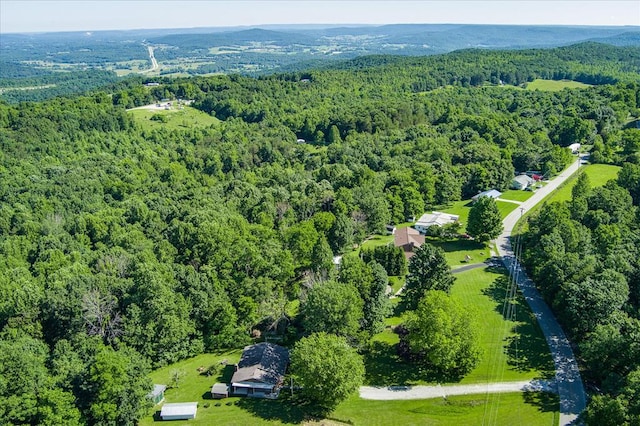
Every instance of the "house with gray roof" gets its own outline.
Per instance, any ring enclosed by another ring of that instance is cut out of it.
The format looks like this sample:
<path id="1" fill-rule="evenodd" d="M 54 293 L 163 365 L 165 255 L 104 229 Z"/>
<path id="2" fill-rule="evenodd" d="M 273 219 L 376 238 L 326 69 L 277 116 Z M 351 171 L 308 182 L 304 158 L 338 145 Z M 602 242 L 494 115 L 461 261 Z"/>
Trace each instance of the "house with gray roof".
<path id="1" fill-rule="evenodd" d="M 526 174 L 522 174 L 515 177 L 514 178 L 511 183 L 511 188 L 513 189 L 520 190 L 524 190 L 528 188 L 530 186 L 534 184 L 534 179 Z"/>
<path id="2" fill-rule="evenodd" d="M 497 189 L 492 189 L 480 193 L 472 197 L 472 201 L 475 202 L 479 199 L 483 197 L 490 197 L 495 199 L 499 198 L 502 194 L 501 192 L 496 190 Z"/>
<path id="3" fill-rule="evenodd" d="M 288 349 L 284 347 L 270 343 L 264 342 L 245 347 L 240 360 L 238 364 L 231 380 L 230 393 L 236 396 L 249 396 L 265 398 L 276 398 L 282 385 L 285 374 L 290 361 Z"/>

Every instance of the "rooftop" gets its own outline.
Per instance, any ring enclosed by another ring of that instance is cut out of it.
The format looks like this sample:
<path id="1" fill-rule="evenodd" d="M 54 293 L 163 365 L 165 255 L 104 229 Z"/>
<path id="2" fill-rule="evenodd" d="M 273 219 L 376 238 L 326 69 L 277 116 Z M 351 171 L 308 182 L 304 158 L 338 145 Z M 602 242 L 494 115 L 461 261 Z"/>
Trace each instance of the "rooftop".
<path id="1" fill-rule="evenodd" d="M 234 383 L 252 380 L 275 385 L 278 384 L 284 374 L 289 363 L 289 353 L 288 349 L 281 346 L 265 342 L 245 347 L 240 360 L 238 364 L 238 368 L 230 381 Z"/>
<path id="2" fill-rule="evenodd" d="M 433 225 L 441 226 L 450 223 L 454 223 L 459 220 L 459 216 L 435 211 L 429 214 L 426 213 L 419 218 L 415 225 L 417 227 L 429 227 Z"/>
<path id="3" fill-rule="evenodd" d="M 187 416 L 196 414 L 198 402 L 186 402 L 184 403 L 166 403 L 162 406 L 161 413 L 161 417 L 170 416 Z"/>
<path id="4" fill-rule="evenodd" d="M 501 192 L 496 190 L 497 189 L 492 189 L 480 193 L 472 197 L 472 200 L 476 201 L 480 198 L 485 196 L 490 197 L 495 199 L 501 196 L 502 194 Z"/>

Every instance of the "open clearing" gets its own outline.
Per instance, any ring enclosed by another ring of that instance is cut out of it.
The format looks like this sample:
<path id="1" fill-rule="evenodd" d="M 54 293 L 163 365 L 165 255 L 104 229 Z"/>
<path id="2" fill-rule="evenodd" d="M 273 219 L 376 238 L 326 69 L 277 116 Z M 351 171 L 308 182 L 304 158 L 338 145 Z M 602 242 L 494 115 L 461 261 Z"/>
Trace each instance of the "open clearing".
<path id="1" fill-rule="evenodd" d="M 172 421 L 171 425 L 280 425 L 284 424 L 363 425 L 442 425 L 480 424 L 490 420 L 493 424 L 502 425 L 525 424 L 531 426 L 557 424 L 557 400 L 555 395 L 544 392 L 527 392 L 454 396 L 421 400 L 374 401 L 361 399 L 357 394 L 342 403 L 327 419 L 318 420 L 309 417 L 307 407 L 301 404 L 285 390 L 277 401 L 234 397 L 221 400 L 210 400 L 209 389 L 217 381 L 223 381 L 229 377 L 215 374 L 209 377 L 198 372 L 199 367 L 216 366 L 220 372 L 224 371 L 220 361 L 225 359 L 230 363 L 238 362 L 240 350 L 216 354 L 204 354 L 155 371 L 150 375 L 155 383 L 168 383 L 172 370 L 182 370 L 185 374 L 178 388 L 169 389 L 165 392 L 166 402 L 184 402 L 191 401 L 199 403 L 197 419 L 185 421 Z M 143 426 L 162 424 L 153 417 L 161 409 L 158 404 L 139 423 Z M 229 375 L 231 367 L 226 367 Z"/>
<path id="2" fill-rule="evenodd" d="M 575 81 L 569 80 L 552 80 L 536 79 L 526 85 L 527 90 L 555 91 L 560 91 L 564 89 L 587 88 L 592 86 L 587 84 L 586 84 Z"/>
<path id="3" fill-rule="evenodd" d="M 502 313 L 504 304 L 507 281 L 505 271 L 501 268 L 472 269 L 458 274 L 450 295 L 475 314 L 483 354 L 477 367 L 457 383 L 464 384 L 474 384 L 494 382 L 525 381 L 536 379 L 552 379 L 554 374 L 553 363 L 543 336 L 530 310 L 521 298 L 517 299 L 515 321 L 505 319 Z M 365 354 L 366 377 L 365 384 L 374 386 L 433 385 L 443 382 L 441 378 L 429 375 L 415 366 L 400 359 L 396 352 L 396 344 L 400 341 L 398 336 L 388 328 L 372 338 L 371 352 Z M 401 312 L 386 320 L 387 325 L 396 325 L 401 322 Z M 396 309 L 401 309 L 401 305 L 396 305 Z"/>
<path id="4" fill-rule="evenodd" d="M 571 199 L 571 191 L 577 180 L 580 173 L 585 173 L 588 175 L 592 188 L 603 186 L 610 180 L 617 179 L 618 171 L 622 168 L 614 165 L 600 164 L 591 164 L 582 168 L 582 170 L 577 173 L 545 201 L 546 203 L 554 202 L 567 201 Z"/>
<path id="5" fill-rule="evenodd" d="M 195 127 L 203 128 L 217 125 L 220 120 L 192 107 L 184 106 L 183 109 L 172 108 L 167 110 L 162 107 L 146 108 L 137 108 L 128 111 L 133 115 L 137 123 L 141 124 L 144 128 L 149 130 L 165 128 L 166 129 L 187 129 Z"/>

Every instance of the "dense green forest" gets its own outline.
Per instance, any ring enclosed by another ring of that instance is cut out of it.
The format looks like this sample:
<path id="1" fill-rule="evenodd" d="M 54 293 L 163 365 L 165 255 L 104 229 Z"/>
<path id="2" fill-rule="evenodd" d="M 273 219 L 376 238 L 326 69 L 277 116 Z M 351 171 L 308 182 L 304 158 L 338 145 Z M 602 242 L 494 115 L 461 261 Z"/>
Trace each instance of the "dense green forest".
<path id="1" fill-rule="evenodd" d="M 638 329 L 638 213 L 638 131 L 628 124 L 640 115 L 640 49 L 590 44 L 546 51 L 464 52 L 429 58 L 370 57 L 352 61 L 340 67 L 253 78 L 236 75 L 186 79 L 161 79 L 158 87 L 145 87 L 136 79 L 88 95 L 13 105 L 0 103 L 0 421 L 11 424 L 133 424 L 147 411 L 148 371 L 206 351 L 242 346 L 251 341 L 252 330 L 281 333 L 288 345 L 320 323 L 306 297 L 315 282 L 339 280 L 352 309 L 347 336 L 360 351 L 386 309 L 376 294 L 387 274 L 376 262 L 347 266 L 337 277 L 330 257 L 347 251 L 370 235 L 434 208 L 490 188 L 506 189 L 516 171 L 539 170 L 551 176 L 572 161 L 568 145 L 575 142 L 598 146 L 599 160 L 626 164 L 618 184 L 573 198 L 580 208 L 552 207 L 542 213 L 562 217 L 573 243 L 563 242 L 563 267 L 594 273 L 563 276 L 568 288 L 588 282 L 598 288 L 614 282 L 622 292 L 603 291 L 617 302 L 606 303 L 593 324 L 580 316 L 579 302 L 561 318 L 581 344 L 588 345 L 592 337 L 613 338 L 610 329 L 618 330 L 621 345 L 638 343 L 627 330 Z M 194 99 L 194 106 L 223 120 L 217 125 L 179 130 L 148 129 L 125 109 L 165 98 Z M 603 404 L 619 404 L 628 416 L 637 415 L 637 389 L 623 381 L 637 381 L 637 360 L 620 359 L 609 374 L 596 366 L 610 355 L 593 344 L 584 348 L 585 367 L 594 380 L 610 382 Z M 573 78 L 595 86 L 557 92 L 528 91 L 512 86 L 536 78 Z M 537 221 L 530 238 L 564 239 L 555 222 Z M 567 291 L 563 286 L 545 292 L 552 299 Z M 543 228 L 550 236 L 536 237 Z"/>

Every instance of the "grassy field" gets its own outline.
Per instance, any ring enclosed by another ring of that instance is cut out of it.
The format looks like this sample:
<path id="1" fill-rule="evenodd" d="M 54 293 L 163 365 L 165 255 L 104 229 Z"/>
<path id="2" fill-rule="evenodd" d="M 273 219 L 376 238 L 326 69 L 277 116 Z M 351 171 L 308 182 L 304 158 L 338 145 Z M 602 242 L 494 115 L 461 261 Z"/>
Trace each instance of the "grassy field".
<path id="1" fill-rule="evenodd" d="M 554 366 L 544 338 L 534 318 L 524 300 L 519 299 L 515 306 L 516 316 L 514 321 L 503 318 L 503 310 L 507 281 L 503 270 L 490 270 L 486 268 L 479 268 L 457 274 L 451 294 L 467 309 L 475 312 L 483 355 L 478 366 L 459 382 L 464 384 L 526 380 L 537 378 L 549 378 L 554 376 Z M 434 384 L 440 382 L 440 378 L 431 376 L 399 358 L 396 353 L 396 345 L 399 341 L 399 337 L 388 328 L 372 338 L 371 352 L 365 354 L 366 376 L 366 383 L 370 385 L 407 385 Z M 402 305 L 398 303 L 394 316 L 387 319 L 387 325 L 397 325 L 400 321 Z"/>
<path id="2" fill-rule="evenodd" d="M 620 167 L 615 165 L 595 164 L 590 164 L 583 167 L 570 178 L 561 186 L 534 207 L 525 213 L 522 219 L 518 222 L 514 228 L 513 235 L 527 230 L 527 219 L 538 212 L 545 203 L 567 201 L 571 199 L 571 191 L 576 182 L 579 173 L 586 173 L 589 177 L 592 187 L 597 187 L 602 186 L 612 179 L 616 179 Z"/>
<path id="3" fill-rule="evenodd" d="M 364 425 L 479 425 L 484 424 L 507 425 L 553 425 L 558 423 L 558 400 L 554 395 L 539 393 L 529 393 L 525 394 L 479 395 L 458 396 L 425 400 L 369 401 L 354 397 L 339 406 L 329 419 L 341 424 Z"/>
<path id="4" fill-rule="evenodd" d="M 601 164 L 591 164 L 582 168 L 582 171 L 579 171 L 561 187 L 557 189 L 554 193 L 545 200 L 545 202 L 567 201 L 571 199 L 571 191 L 576 182 L 579 173 L 586 173 L 588 176 L 593 188 L 605 185 L 609 180 L 616 179 L 620 166 Z"/>
<path id="5" fill-rule="evenodd" d="M 554 91 L 560 91 L 566 88 L 570 89 L 581 88 L 586 88 L 591 86 L 589 85 L 575 81 L 567 80 L 559 80 L 561 81 L 551 80 L 537 79 L 525 85 L 527 90 Z"/>
<path id="6" fill-rule="evenodd" d="M 555 396 L 544 393 L 484 394 L 422 400 L 376 401 L 364 400 L 355 395 L 341 404 L 327 419 L 318 420 L 309 414 L 310 409 L 284 390 L 276 401 L 233 397 L 221 400 L 211 400 L 209 393 L 210 387 L 217 381 L 228 381 L 232 373 L 231 366 L 224 368 L 219 362 L 226 359 L 230 363 L 238 362 L 240 351 L 233 351 L 225 353 L 201 355 L 155 371 L 150 375 L 154 383 L 168 383 L 172 371 L 177 370 L 185 372 L 178 388 L 168 389 L 165 393 L 166 402 L 199 402 L 197 419 L 185 421 L 172 421 L 171 425 L 234 425 L 335 424 L 370 425 L 443 425 L 476 424 L 491 420 L 492 424 L 503 425 L 521 424 L 534 425 L 545 425 L 557 423 L 558 400 Z M 140 426 L 162 424 L 157 420 L 161 404 L 150 410 L 149 415 L 141 419 Z M 207 376 L 198 372 L 198 368 L 212 366 L 220 373 Z"/>
<path id="7" fill-rule="evenodd" d="M 135 109 L 128 112 L 133 115 L 137 122 L 145 128 L 150 130 L 163 128 L 170 129 L 187 129 L 193 127 L 207 127 L 219 124 L 218 119 L 194 108 L 185 106 L 184 109 L 158 110 Z M 152 116 L 162 116 L 166 122 L 152 120 Z"/>
<path id="8" fill-rule="evenodd" d="M 535 193 L 531 191 L 515 190 L 508 190 L 503 192 L 500 198 L 502 199 L 515 201 L 522 202 L 527 200 Z"/>
<path id="9" fill-rule="evenodd" d="M 486 261 L 490 256 L 489 248 L 484 244 L 469 240 L 439 240 L 427 238 L 427 242 L 441 248 L 445 253 L 445 257 L 450 267 L 454 269 L 471 263 L 478 263 Z M 472 259 L 467 262 L 466 259 L 467 255 Z"/>
<path id="10" fill-rule="evenodd" d="M 459 216 L 459 220 L 463 225 L 461 230 L 464 232 L 468 219 L 469 214 L 472 204 L 472 200 L 463 200 L 454 202 L 445 207 L 436 210 L 447 213 L 457 215 Z M 511 211 L 515 210 L 518 206 L 517 204 L 498 200 L 496 202 L 502 218 L 506 217 Z M 509 198 L 503 197 L 499 197 L 515 201 L 522 201 L 517 199 L 517 197 L 524 197 L 519 195 L 513 195 L 510 193 L 522 192 L 526 191 L 508 191 L 504 194 L 508 194 Z"/>

